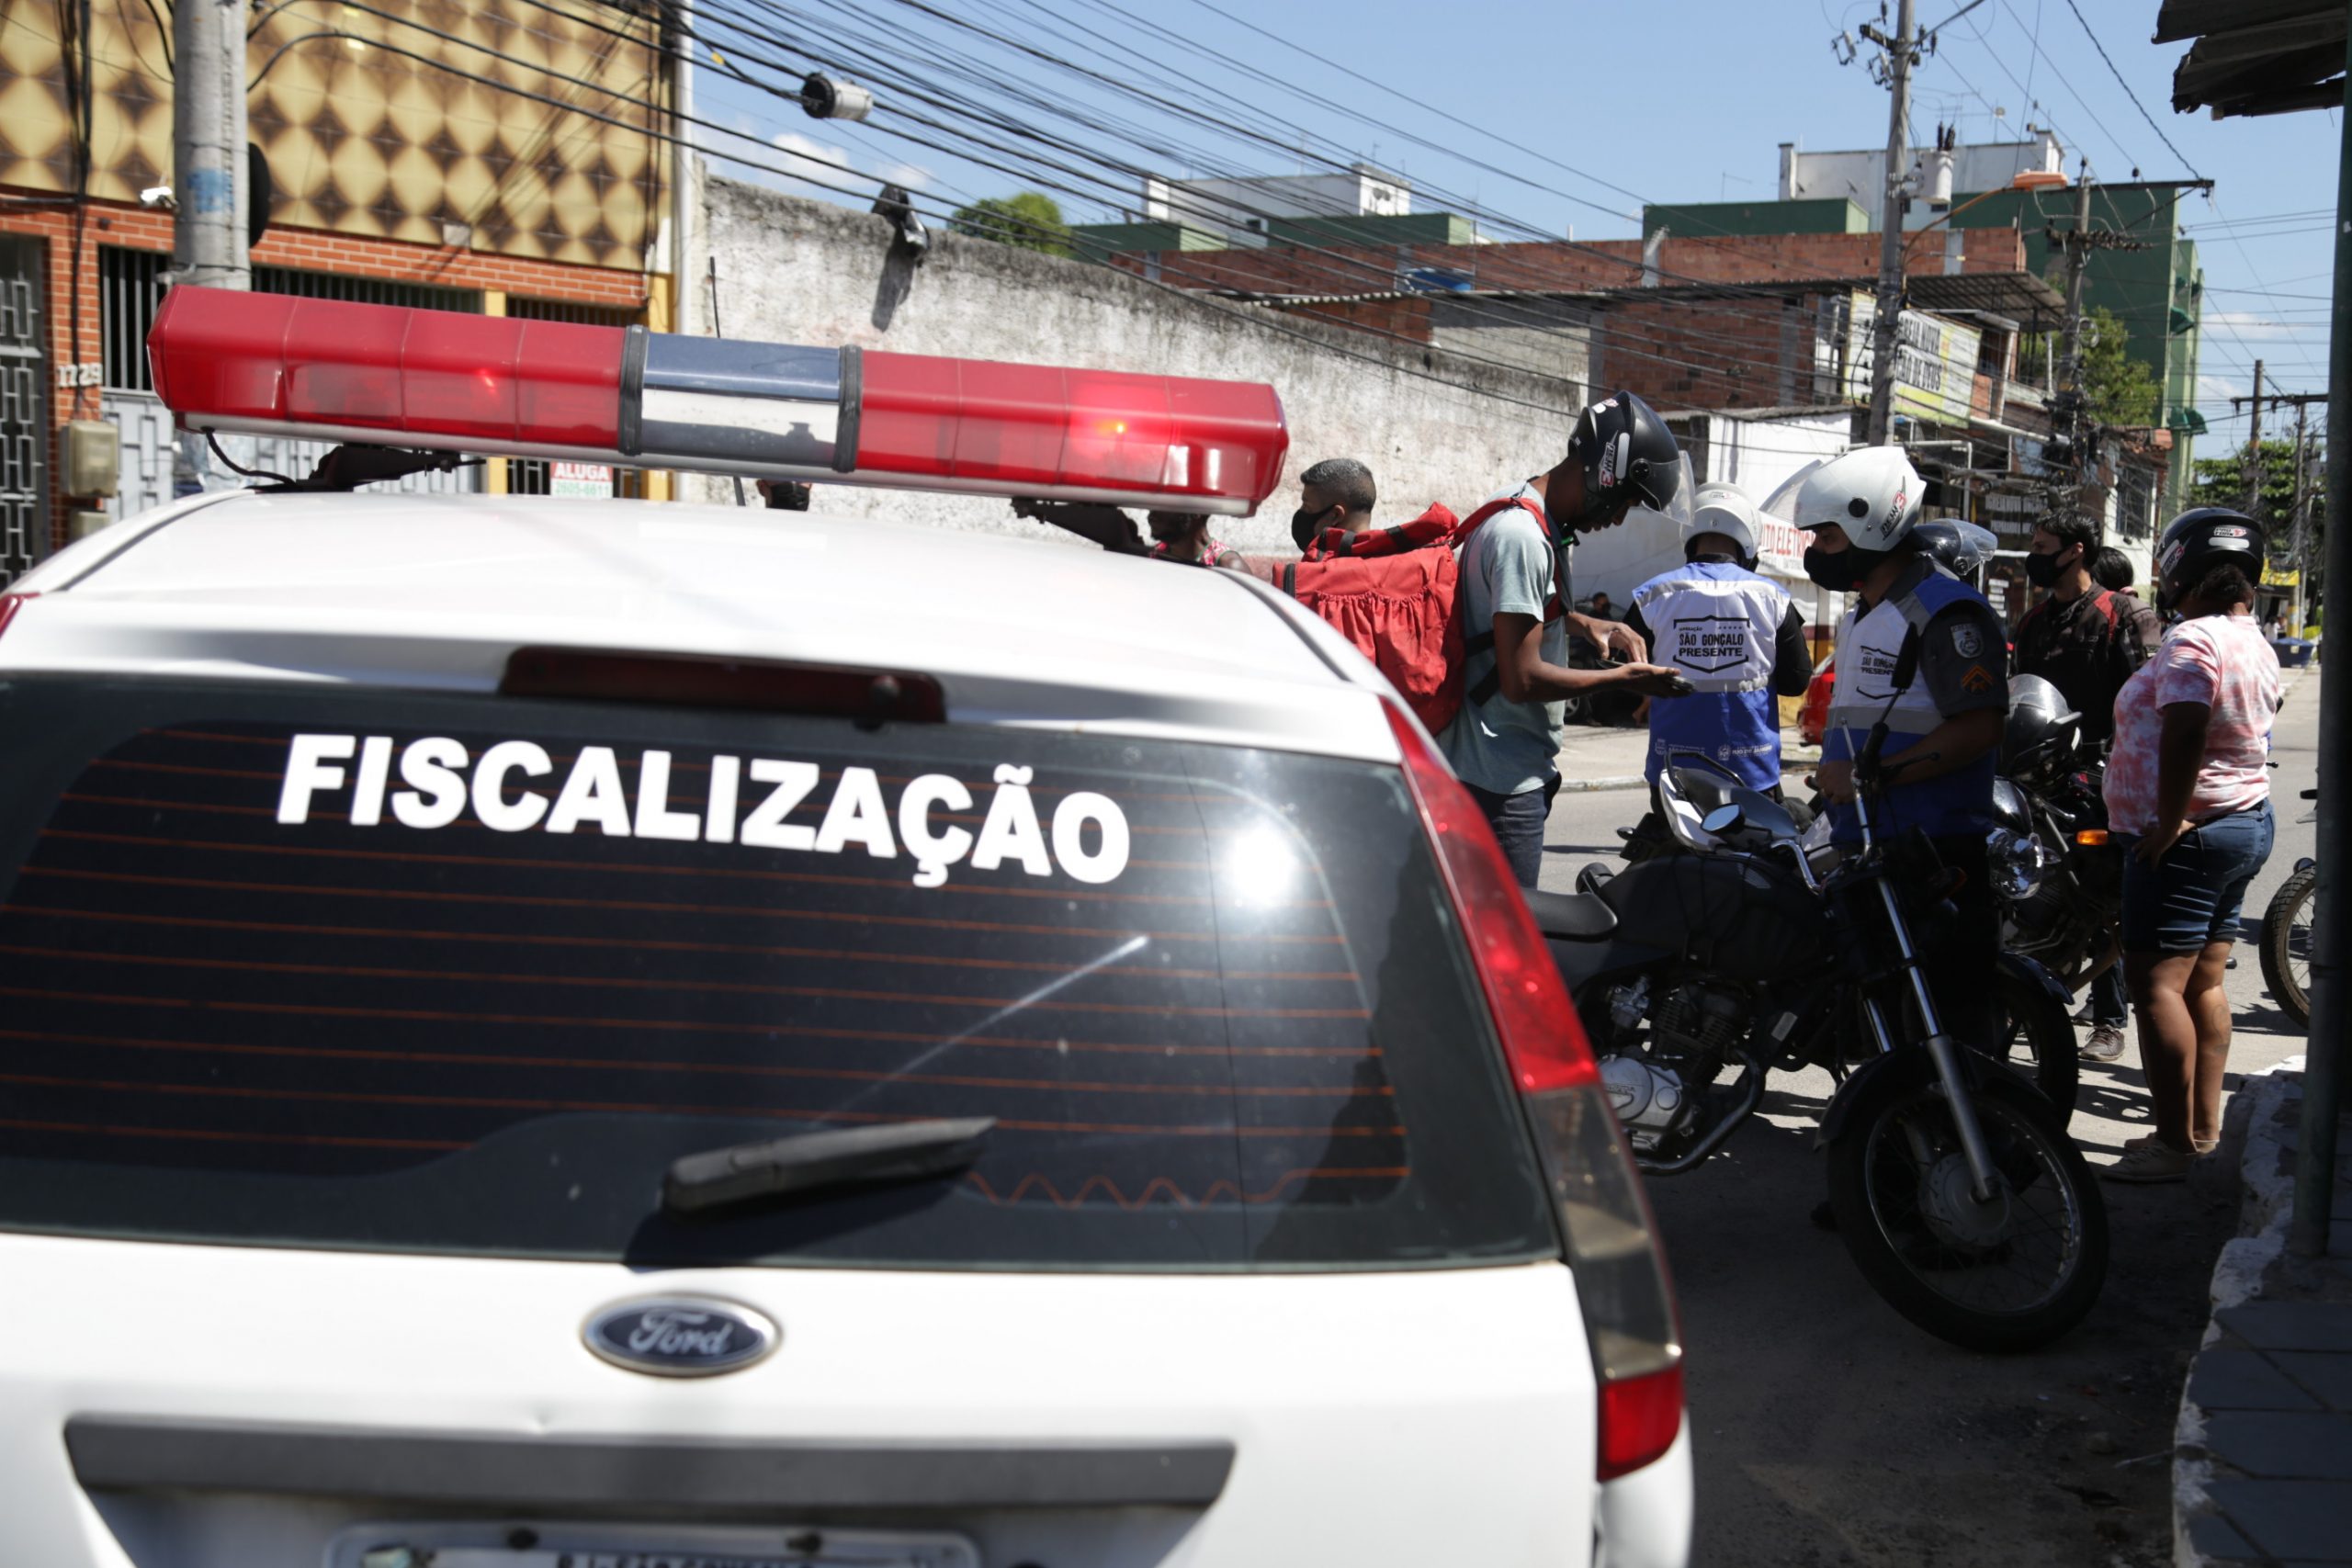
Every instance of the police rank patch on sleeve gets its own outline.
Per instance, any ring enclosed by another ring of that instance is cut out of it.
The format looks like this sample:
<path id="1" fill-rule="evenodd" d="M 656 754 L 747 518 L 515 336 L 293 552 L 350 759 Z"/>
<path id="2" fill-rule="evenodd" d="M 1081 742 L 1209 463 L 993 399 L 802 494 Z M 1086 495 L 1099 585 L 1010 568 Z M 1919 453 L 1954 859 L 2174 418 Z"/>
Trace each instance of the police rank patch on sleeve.
<path id="1" fill-rule="evenodd" d="M 1963 690 L 1973 694 L 1982 694 L 1992 690 L 1996 682 L 1994 678 L 1984 666 L 1978 664 L 1971 667 L 1962 676 L 1960 684 Z"/>

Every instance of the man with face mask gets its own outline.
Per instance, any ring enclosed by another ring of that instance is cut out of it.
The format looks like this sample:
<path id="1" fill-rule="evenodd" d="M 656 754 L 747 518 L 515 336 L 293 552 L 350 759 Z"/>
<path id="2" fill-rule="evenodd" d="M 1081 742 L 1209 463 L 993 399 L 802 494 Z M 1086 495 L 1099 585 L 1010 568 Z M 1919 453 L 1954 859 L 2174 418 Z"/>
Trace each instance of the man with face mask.
<path id="1" fill-rule="evenodd" d="M 2078 735 L 2083 747 L 2104 749 L 2111 737 L 2116 696 L 2162 638 L 2160 626 L 2150 635 L 2154 615 L 2135 600 L 2098 584 L 2092 570 L 2098 552 L 2098 525 L 2089 518 L 2074 516 L 2052 519 L 2035 528 L 2025 562 L 2029 581 L 2048 592 L 2019 622 L 2015 637 L 2018 672 L 2046 678 L 2081 716 Z M 2097 976 L 2090 986 L 2089 1010 L 2093 1027 L 2081 1053 L 2089 1060 L 2118 1061 L 2125 1049 L 2126 992 L 2120 963 Z"/>
<path id="2" fill-rule="evenodd" d="M 1378 496 L 1373 474 L 1365 465 L 1352 458 L 1340 457 L 1320 460 L 1301 473 L 1301 505 L 1293 514 L 1291 532 L 1303 555 L 1324 544 L 1334 550 L 1342 547 L 1330 535 L 1351 536 L 1369 526 Z"/>
<path id="3" fill-rule="evenodd" d="M 1566 696 L 1615 685 L 1640 695 L 1667 696 L 1686 689 L 1674 670 L 1647 663 L 1646 642 L 1628 626 L 1576 612 L 1566 558 L 1577 536 L 1621 525 L 1635 504 L 1664 512 L 1680 487 L 1680 452 L 1665 423 L 1640 398 L 1621 391 L 1582 411 L 1565 456 L 1553 468 L 1498 495 L 1472 517 L 1485 516 L 1462 549 L 1458 592 L 1465 637 L 1462 709 L 1441 739 L 1451 763 L 1491 825 L 1521 886 L 1536 886 L 1550 803 L 1559 786 L 1556 759 Z M 1601 670 L 1570 669 L 1565 641 L 1571 630 L 1609 655 L 1634 661 Z"/>
<path id="4" fill-rule="evenodd" d="M 1899 447 L 1866 447 L 1825 463 L 1801 485 L 1792 523 L 1814 536 L 1804 559 L 1808 577 L 1819 586 L 1857 596 L 1837 640 L 1835 694 L 1825 731 L 1817 784 L 1829 805 L 1832 840 L 1853 847 L 1860 843 L 1853 761 L 1876 723 L 1889 725 L 1882 754 L 1884 787 L 1869 803 L 1873 834 L 1883 844 L 1921 829 L 1962 882 L 1951 897 L 1960 917 L 1948 936 L 1922 946 L 1921 962 L 1950 1033 L 1967 1043 L 1989 1050 L 1997 1021 L 1988 1002 L 1998 946 L 1998 919 L 1986 863 L 1996 763 L 2008 702 L 2004 627 L 1984 597 L 1935 560 L 1915 536 L 1924 484 Z M 1895 681 L 1905 644 L 1917 640 L 1916 668 L 1903 684 Z"/>

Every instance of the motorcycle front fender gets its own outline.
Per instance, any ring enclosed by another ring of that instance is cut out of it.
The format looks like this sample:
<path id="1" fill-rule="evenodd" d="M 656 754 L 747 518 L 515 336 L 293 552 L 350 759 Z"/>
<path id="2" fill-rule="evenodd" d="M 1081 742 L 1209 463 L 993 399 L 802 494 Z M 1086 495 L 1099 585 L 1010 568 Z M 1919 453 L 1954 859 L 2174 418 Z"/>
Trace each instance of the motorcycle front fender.
<path id="1" fill-rule="evenodd" d="M 1925 1049 L 1906 1048 L 1875 1056 L 1845 1077 L 1827 1108 L 1812 1145 L 1816 1151 L 1826 1147 L 1844 1134 L 1852 1104 L 1860 1098 L 1859 1090 L 1884 1077 L 1923 1085 L 1936 1079 L 1936 1066 Z M 1973 1087 L 1981 1081 L 1981 1071 L 1985 1060 L 1973 1051 L 1963 1049 L 1956 1053 Z"/>
<path id="2" fill-rule="evenodd" d="M 2022 981 L 2040 989 L 2045 996 L 2064 1006 L 2072 1009 L 2073 995 L 2047 967 L 2030 956 L 2003 950 L 1997 956 L 1997 966 L 2003 976 Z"/>

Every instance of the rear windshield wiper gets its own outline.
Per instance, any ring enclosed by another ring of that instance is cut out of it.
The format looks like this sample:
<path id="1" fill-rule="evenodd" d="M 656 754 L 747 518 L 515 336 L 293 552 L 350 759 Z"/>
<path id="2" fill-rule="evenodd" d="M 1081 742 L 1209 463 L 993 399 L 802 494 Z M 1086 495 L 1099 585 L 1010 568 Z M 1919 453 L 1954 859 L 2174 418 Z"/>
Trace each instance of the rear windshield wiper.
<path id="1" fill-rule="evenodd" d="M 802 1195 L 823 1190 L 908 1180 L 959 1171 L 975 1163 L 996 1120 L 991 1117 L 925 1120 L 802 1134 L 775 1140 L 738 1145 L 682 1156 L 671 1166 L 664 1181 L 663 1206 L 672 1213 L 691 1213 L 762 1198 Z"/>

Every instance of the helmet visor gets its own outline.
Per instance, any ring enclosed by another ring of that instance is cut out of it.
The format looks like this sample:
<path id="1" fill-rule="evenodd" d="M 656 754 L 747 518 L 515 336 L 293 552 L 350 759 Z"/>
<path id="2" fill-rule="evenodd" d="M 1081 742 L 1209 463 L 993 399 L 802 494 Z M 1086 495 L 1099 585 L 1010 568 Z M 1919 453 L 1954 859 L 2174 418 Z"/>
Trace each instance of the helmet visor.
<path id="1" fill-rule="evenodd" d="M 1832 517 L 1804 518 L 1799 515 L 1799 503 L 1808 480 L 1826 465 L 1830 458 L 1818 458 L 1805 464 L 1772 491 L 1758 507 L 1759 515 L 1776 518 L 1802 529 L 1809 529 L 1831 522 L 1844 523 L 1844 518 Z"/>
<path id="2" fill-rule="evenodd" d="M 1692 495 L 1696 488 L 1688 454 L 1679 454 L 1673 467 L 1660 469 L 1646 464 L 1637 464 L 1627 484 L 1634 502 L 1627 519 L 1636 524 L 1647 519 L 1663 518 L 1679 537 L 1688 531 L 1694 515 Z"/>

